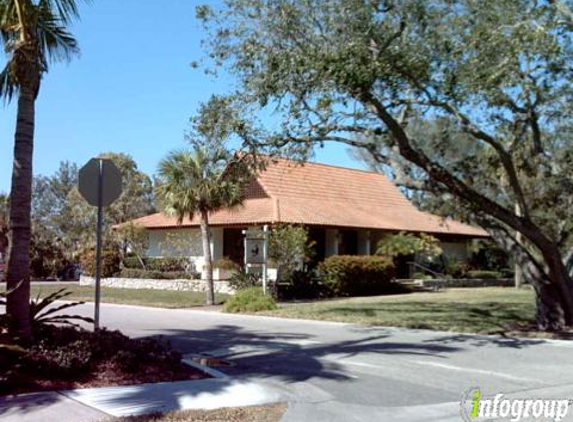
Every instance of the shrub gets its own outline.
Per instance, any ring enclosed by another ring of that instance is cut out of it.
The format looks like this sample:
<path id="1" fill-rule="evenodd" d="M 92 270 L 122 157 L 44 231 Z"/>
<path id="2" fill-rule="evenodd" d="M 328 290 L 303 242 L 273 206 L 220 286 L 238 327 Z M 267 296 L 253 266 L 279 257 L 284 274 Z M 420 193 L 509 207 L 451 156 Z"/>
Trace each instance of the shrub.
<path id="1" fill-rule="evenodd" d="M 269 240 L 269 248 L 268 252 L 270 261 L 277 266 L 277 274 L 280 281 L 289 278 L 294 271 L 302 267 L 313 257 L 315 242 L 310 240 L 307 228 L 303 226 L 284 224 L 273 227 Z"/>
<path id="2" fill-rule="evenodd" d="M 247 273 L 244 271 L 237 271 L 236 273 L 232 274 L 229 280 L 229 286 L 237 291 L 249 288 L 254 287 L 262 286 L 261 274 L 257 273 Z"/>
<path id="3" fill-rule="evenodd" d="M 431 274 L 429 274 L 422 272 L 414 272 L 411 277 L 412 279 L 425 280 L 430 280 L 434 278 Z"/>
<path id="4" fill-rule="evenodd" d="M 331 297 L 350 296 L 373 295 L 396 292 L 398 285 L 392 282 L 395 275 L 395 267 L 391 258 L 378 256 L 348 256 L 339 255 L 330 257 L 318 265 L 318 276 L 324 286 L 326 295 Z"/>
<path id="5" fill-rule="evenodd" d="M 239 291 L 230 299 L 225 304 L 223 310 L 230 313 L 253 312 L 272 310 L 277 308 L 276 303 L 270 295 L 264 295 L 261 287 L 251 287 Z"/>
<path id="6" fill-rule="evenodd" d="M 185 272 L 177 271 L 164 271 L 148 270 L 133 268 L 123 268 L 119 274 L 120 277 L 125 278 L 148 279 L 166 280 L 183 279 L 192 279 L 197 278 L 197 274 L 189 274 Z"/>
<path id="7" fill-rule="evenodd" d="M 306 299 L 314 299 L 324 297 L 326 296 L 325 288 L 318 276 L 316 271 L 302 271 L 296 270 L 289 277 L 278 283 L 276 287 L 278 298 L 281 300 Z"/>
<path id="8" fill-rule="evenodd" d="M 189 262 L 189 258 L 144 258 L 141 260 L 137 257 L 131 256 L 123 259 L 122 264 L 123 268 L 132 269 L 145 269 L 151 271 L 174 272 L 185 272 Z M 145 268 L 142 265 L 142 260 Z"/>
<path id="9" fill-rule="evenodd" d="M 102 264 L 101 269 L 102 271 L 101 276 L 104 278 L 112 277 L 120 271 L 120 256 L 118 251 L 114 249 L 104 249 L 102 252 Z M 95 276 L 96 270 L 96 254 L 95 250 L 89 250 L 82 255 L 81 260 L 83 274 L 90 276 Z"/>
<path id="10" fill-rule="evenodd" d="M 35 331 L 43 324 L 53 324 L 77 326 L 76 321 L 81 321 L 89 323 L 93 323 L 93 319 L 79 315 L 75 315 L 63 314 L 62 311 L 84 304 L 86 302 L 73 302 L 61 304 L 54 306 L 55 302 L 63 299 L 72 294 L 72 292 L 62 288 L 42 298 L 39 296 L 35 299 L 30 299 L 30 320 Z"/>
<path id="11" fill-rule="evenodd" d="M 217 260 L 213 263 L 213 267 L 216 268 L 224 270 L 233 271 L 239 271 L 241 268 L 241 266 L 227 257 L 224 257 Z"/>
<path id="12" fill-rule="evenodd" d="M 498 279 L 502 278 L 502 274 L 501 273 L 496 271 L 476 270 L 471 270 L 466 273 L 466 278 L 473 279 Z"/>
<path id="13" fill-rule="evenodd" d="M 376 254 L 393 258 L 403 256 L 407 256 L 421 254 L 428 258 L 434 258 L 440 256 L 443 252 L 439 244 L 439 240 L 430 235 L 424 233 L 416 234 L 401 232 L 400 233 L 386 236 L 378 242 Z"/>

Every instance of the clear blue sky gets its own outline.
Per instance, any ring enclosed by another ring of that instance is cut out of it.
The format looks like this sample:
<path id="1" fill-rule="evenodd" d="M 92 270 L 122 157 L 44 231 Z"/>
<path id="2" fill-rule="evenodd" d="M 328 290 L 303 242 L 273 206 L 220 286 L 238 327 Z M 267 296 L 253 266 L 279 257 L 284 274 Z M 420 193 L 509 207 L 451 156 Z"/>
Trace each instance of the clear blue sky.
<path id="1" fill-rule="evenodd" d="M 202 57 L 200 45 L 203 30 L 194 17 L 195 6 L 206 2 L 197 0 L 94 0 L 91 5 L 81 7 L 82 19 L 72 29 L 79 42 L 83 54 L 69 64 L 55 64 L 44 79 L 37 105 L 34 169 L 35 174 L 52 174 L 61 160 L 67 160 L 82 164 L 91 157 L 105 151 L 124 152 L 133 156 L 141 169 L 149 174 L 154 174 L 159 159 L 172 149 L 184 146 L 183 135 L 188 126 L 188 119 L 196 110 L 199 103 L 208 99 L 212 93 L 223 93 L 232 84 L 230 80 L 218 80 L 205 76 L 202 70 L 191 68 L 190 63 Z M 7 107 L 1 105 L 0 120 L 0 192 L 9 192 L 12 163 L 13 138 L 16 106 L 16 101 Z M 362 167 L 349 157 L 344 146 L 339 145 L 317 150 L 316 161 L 352 167 Z"/>

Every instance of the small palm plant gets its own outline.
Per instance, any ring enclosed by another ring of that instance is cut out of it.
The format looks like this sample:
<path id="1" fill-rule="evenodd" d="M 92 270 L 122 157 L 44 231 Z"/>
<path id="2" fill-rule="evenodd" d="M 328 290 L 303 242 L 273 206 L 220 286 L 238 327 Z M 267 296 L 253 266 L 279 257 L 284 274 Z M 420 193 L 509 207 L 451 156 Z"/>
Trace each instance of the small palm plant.
<path id="1" fill-rule="evenodd" d="M 235 160 L 233 154 L 221 147 L 208 147 L 195 144 L 190 152 L 186 150 L 172 152 L 159 163 L 159 181 L 157 189 L 158 198 L 165 212 L 169 215 L 176 216 L 179 225 L 186 218 L 192 219 L 197 215 L 200 223 L 207 287 L 206 305 L 213 305 L 215 302 L 213 280 L 213 270 L 211 250 L 211 234 L 209 224 L 209 214 L 225 208 L 230 208 L 241 204 L 244 198 L 244 192 L 246 185 L 250 179 L 250 174 L 247 167 L 239 160 Z"/>

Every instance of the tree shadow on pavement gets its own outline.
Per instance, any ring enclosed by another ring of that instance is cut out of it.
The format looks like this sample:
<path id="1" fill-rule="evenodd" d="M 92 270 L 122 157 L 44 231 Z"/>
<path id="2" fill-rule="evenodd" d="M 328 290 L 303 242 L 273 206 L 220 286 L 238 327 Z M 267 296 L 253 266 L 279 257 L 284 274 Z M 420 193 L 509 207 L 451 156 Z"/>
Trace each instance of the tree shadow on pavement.
<path id="1" fill-rule="evenodd" d="M 427 344 L 437 343 L 446 345 L 449 344 L 455 344 L 460 345 L 465 344 L 474 347 L 479 347 L 494 346 L 504 348 L 509 348 L 520 349 L 545 343 L 545 340 L 539 339 L 531 339 L 496 336 L 475 335 L 467 334 L 455 334 L 438 337 L 423 342 Z"/>
<path id="2" fill-rule="evenodd" d="M 391 333 L 382 333 L 356 339 L 322 343 L 315 341 L 311 335 L 292 333 L 266 332 L 251 331 L 240 326 L 230 325 L 219 325 L 205 330 L 172 330 L 161 336 L 183 353 L 203 354 L 228 360 L 233 366 L 223 371 L 236 375 L 245 375 L 263 377 L 277 377 L 284 382 L 299 382 L 314 378 L 344 380 L 352 380 L 344 366 L 331 359 L 327 361 L 321 359 L 327 356 L 346 358 L 361 354 L 412 355 L 441 357 L 445 354 L 460 350 L 452 345 L 397 342 L 391 340 Z"/>

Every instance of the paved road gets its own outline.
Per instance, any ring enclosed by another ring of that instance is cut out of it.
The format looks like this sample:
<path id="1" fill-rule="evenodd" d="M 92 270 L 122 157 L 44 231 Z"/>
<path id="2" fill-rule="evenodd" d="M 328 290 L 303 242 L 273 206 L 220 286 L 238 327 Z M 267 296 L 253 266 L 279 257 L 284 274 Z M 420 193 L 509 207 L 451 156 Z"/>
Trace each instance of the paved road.
<path id="1" fill-rule="evenodd" d="M 102 305 L 102 325 L 120 329 L 129 335 L 141 337 L 161 334 L 184 353 L 203 353 L 226 359 L 233 365 L 223 371 L 241 378 L 252 378 L 283 389 L 291 403 L 284 421 L 332 421 L 419 420 L 460 421 L 459 404 L 461 393 L 471 387 L 481 387 L 483 394 L 492 395 L 500 392 L 522 398 L 573 398 L 573 342 L 504 339 L 500 337 L 475 336 L 420 330 L 406 330 L 359 326 L 346 324 L 223 314 L 198 310 L 172 310 L 115 305 Z M 91 313 L 91 304 L 85 304 L 82 312 Z M 573 421 L 573 408 L 570 417 Z"/>
<path id="2" fill-rule="evenodd" d="M 420 330 L 403 330 L 334 323 L 224 314 L 198 310 L 174 310 L 103 304 L 101 313 L 103 326 L 121 330 L 130 336 L 141 337 L 161 335 L 184 353 L 200 353 L 225 359 L 233 365 L 222 370 L 244 382 L 255 381 L 267 386 L 269 391 L 278 391 L 290 404 L 283 422 L 322 421 L 460 421 L 460 399 L 462 392 L 472 387 L 480 387 L 484 395 L 494 395 L 501 392 L 516 398 L 573 398 L 573 342 L 504 339 L 500 337 L 475 336 Z M 93 305 L 85 304 L 78 313 L 93 314 Z M 573 420 L 572 407 L 566 420 Z M 60 412 L 56 406 L 52 412 Z"/>

